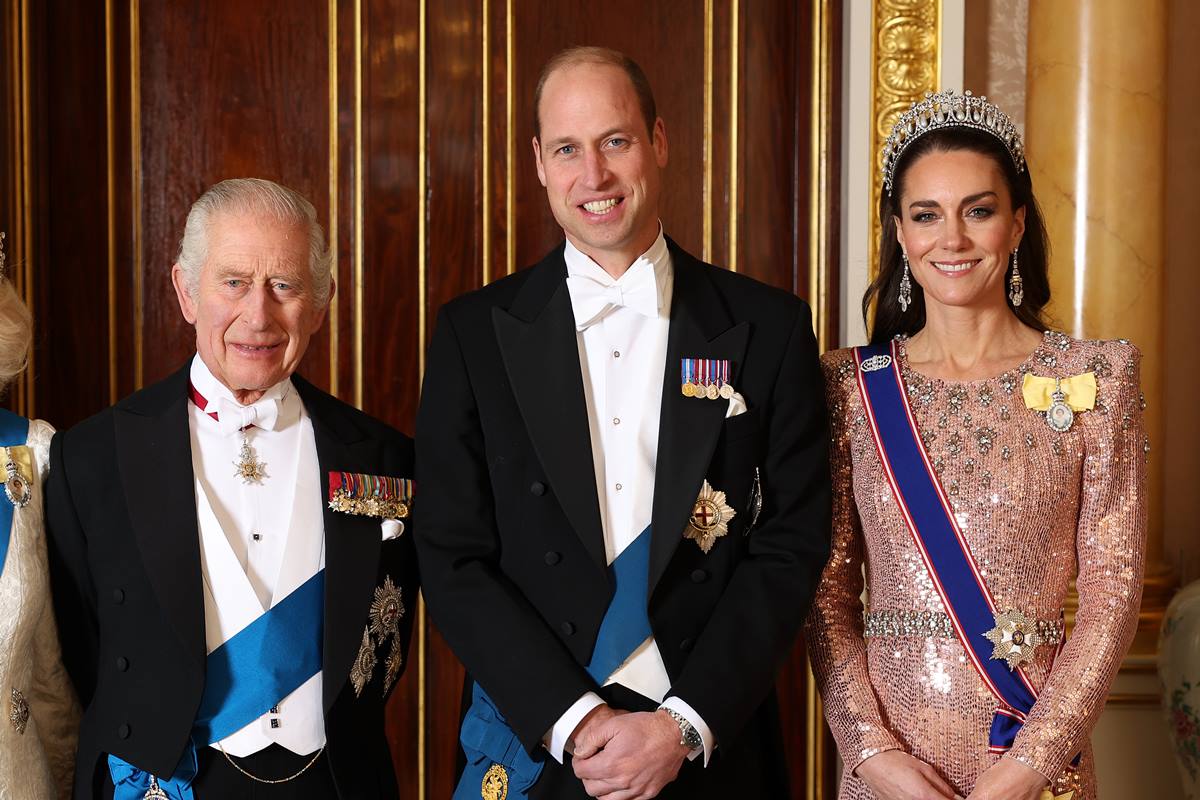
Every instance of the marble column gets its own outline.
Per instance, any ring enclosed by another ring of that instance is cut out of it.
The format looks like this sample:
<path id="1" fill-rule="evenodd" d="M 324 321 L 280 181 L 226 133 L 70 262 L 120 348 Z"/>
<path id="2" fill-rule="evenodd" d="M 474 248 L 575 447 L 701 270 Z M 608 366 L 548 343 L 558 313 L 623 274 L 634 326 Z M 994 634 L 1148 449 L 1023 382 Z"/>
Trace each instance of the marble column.
<path id="1" fill-rule="evenodd" d="M 1147 403 L 1146 417 L 1151 446 L 1162 449 L 1164 368 L 1163 321 L 1164 294 L 1165 110 L 1167 0 L 1059 0 L 1029 3 L 1028 74 L 1026 120 L 1027 155 L 1036 194 L 1045 215 L 1052 246 L 1050 318 L 1076 337 L 1127 338 L 1143 351 L 1142 384 Z M 1162 499 L 1162 459 L 1152 450 L 1150 462 L 1150 536 L 1142 614 L 1132 660 L 1152 658 L 1157 630 L 1176 582 L 1174 572 L 1163 556 Z"/>

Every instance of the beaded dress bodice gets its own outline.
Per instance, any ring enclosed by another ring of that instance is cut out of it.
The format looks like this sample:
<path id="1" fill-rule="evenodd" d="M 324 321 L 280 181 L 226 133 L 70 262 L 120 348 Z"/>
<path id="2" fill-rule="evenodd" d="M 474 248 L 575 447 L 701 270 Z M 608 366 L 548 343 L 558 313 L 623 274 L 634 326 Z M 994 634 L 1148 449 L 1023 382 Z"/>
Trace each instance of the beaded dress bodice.
<path id="1" fill-rule="evenodd" d="M 1050 331 L 1023 364 L 991 379 L 954 383 L 928 377 L 908 366 L 903 338 L 897 349 L 908 401 L 928 455 L 974 557 L 999 607 L 1016 609 L 1041 622 L 1050 639 L 1059 629 L 1072 578 L 1077 580 L 1080 605 L 1072 634 L 1060 653 L 1051 643 L 1037 648 L 1026 670 L 1041 695 L 1009 753 L 1064 788 L 1076 788 L 1076 800 L 1096 797 L 1088 738 L 1136 626 L 1146 533 L 1145 465 L 1147 457 L 1136 349 L 1127 343 L 1078 340 Z M 847 768 L 840 797 L 855 800 L 874 797 L 851 772 L 868 757 L 888 749 L 902 749 L 935 766 L 963 797 L 998 756 L 987 753 L 988 732 L 996 705 L 945 622 L 945 609 L 901 515 L 881 467 L 857 388 L 853 352 L 841 349 L 822 357 L 831 422 L 834 507 L 833 550 L 806 627 L 810 652 L 828 718 Z M 1025 407 L 1021 388 L 1024 374 L 1064 378 L 1093 371 L 1098 387 L 1095 408 L 1077 413 L 1071 429 L 1061 433 L 1048 427 L 1043 413 Z M 1066 768 L 1080 751 L 1085 755 L 1077 772 Z M 868 625 L 864 629 L 864 564 Z"/>

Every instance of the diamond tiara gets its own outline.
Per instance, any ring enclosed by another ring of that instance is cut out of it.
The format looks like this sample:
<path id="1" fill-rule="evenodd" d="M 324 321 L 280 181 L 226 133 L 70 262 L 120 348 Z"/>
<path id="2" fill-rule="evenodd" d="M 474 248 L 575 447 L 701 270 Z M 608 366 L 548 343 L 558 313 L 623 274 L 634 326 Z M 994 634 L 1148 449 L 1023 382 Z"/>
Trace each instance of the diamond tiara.
<path id="1" fill-rule="evenodd" d="M 886 141 L 882 153 L 885 191 L 891 194 L 896 165 L 904 151 L 921 136 L 935 130 L 956 127 L 966 127 L 990 133 L 1004 144 L 1019 174 L 1025 170 L 1024 146 L 1019 132 L 1007 114 L 982 96 L 976 97 L 969 90 L 960 95 L 951 90 L 938 93 L 926 93 L 924 100 L 914 102 L 907 111 L 899 116 Z"/>

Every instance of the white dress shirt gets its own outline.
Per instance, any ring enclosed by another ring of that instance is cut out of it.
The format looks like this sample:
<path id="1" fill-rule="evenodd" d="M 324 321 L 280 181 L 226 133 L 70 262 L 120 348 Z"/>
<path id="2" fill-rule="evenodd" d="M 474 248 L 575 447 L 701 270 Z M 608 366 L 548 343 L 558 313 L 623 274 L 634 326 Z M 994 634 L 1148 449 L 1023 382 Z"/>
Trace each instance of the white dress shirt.
<path id="1" fill-rule="evenodd" d="M 207 402 L 206 411 L 189 402 L 189 422 L 201 551 L 207 652 L 211 652 L 296 589 L 324 567 L 323 499 L 312 423 L 290 379 L 270 388 L 259 402 L 245 409 L 235 402 L 229 389 L 215 378 L 197 354 L 189 371 L 192 385 Z M 321 675 L 320 671 L 268 712 L 218 743 L 230 755 L 245 757 L 275 743 L 299 755 L 311 754 L 325 744 Z M 257 425 L 244 431 L 258 461 L 265 465 L 266 478 L 260 483 L 244 483 L 235 470 L 243 437 L 238 424 L 260 420 L 268 414 L 275 417 L 270 430 Z M 220 423 L 207 414 L 215 409 L 223 418 Z"/>
<path id="2" fill-rule="evenodd" d="M 607 562 L 611 563 L 649 525 L 651 520 L 663 384 L 674 276 L 669 251 L 661 231 L 655 243 L 617 280 L 567 241 L 564 255 L 577 325 L 577 337 Z M 696 711 L 680 697 L 664 698 L 670 689 L 670 680 L 655 639 L 650 635 L 604 683 L 618 683 L 683 715 L 702 736 L 705 764 L 714 746 L 713 734 Z M 579 698 L 555 723 L 548 735 L 548 750 L 561 764 L 566 741 L 584 716 L 605 701 L 591 691 Z M 599 304 L 596 299 L 599 287 L 613 302 Z"/>

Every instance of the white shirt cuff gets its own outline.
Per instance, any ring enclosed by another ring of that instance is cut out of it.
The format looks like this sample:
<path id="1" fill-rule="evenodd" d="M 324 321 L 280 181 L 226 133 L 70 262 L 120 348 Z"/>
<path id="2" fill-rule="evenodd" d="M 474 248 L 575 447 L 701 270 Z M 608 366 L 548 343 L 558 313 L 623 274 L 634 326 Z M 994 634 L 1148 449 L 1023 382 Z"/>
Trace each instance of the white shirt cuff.
<path id="1" fill-rule="evenodd" d="M 547 749 L 555 760 L 562 764 L 564 756 L 564 749 L 570 737 L 584 717 L 596 707 L 605 703 L 596 693 L 589 691 L 583 695 L 569 707 L 553 726 L 543 739 Z"/>
<path id="2" fill-rule="evenodd" d="M 702 751 L 704 759 L 703 763 L 706 768 L 715 747 L 715 742 L 713 734 L 700 715 L 688 703 L 678 696 L 669 696 L 660 704 L 659 708 L 668 708 L 682 716 L 699 732 L 703 743 Z M 697 748 L 688 755 L 689 760 L 693 760 L 701 754 L 701 748 Z"/>

